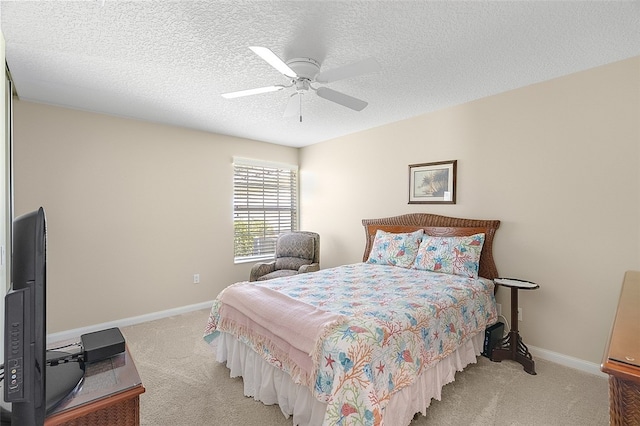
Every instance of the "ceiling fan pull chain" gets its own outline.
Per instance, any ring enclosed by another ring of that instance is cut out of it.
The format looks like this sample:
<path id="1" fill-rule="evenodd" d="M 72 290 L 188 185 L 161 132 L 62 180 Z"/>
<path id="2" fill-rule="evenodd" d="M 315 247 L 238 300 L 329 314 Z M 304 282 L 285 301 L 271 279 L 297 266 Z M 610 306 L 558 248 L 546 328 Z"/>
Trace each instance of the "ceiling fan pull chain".
<path id="1" fill-rule="evenodd" d="M 300 106 L 299 111 L 300 111 L 300 115 L 299 120 L 301 124 L 302 122 L 302 93 L 299 97 Z"/>

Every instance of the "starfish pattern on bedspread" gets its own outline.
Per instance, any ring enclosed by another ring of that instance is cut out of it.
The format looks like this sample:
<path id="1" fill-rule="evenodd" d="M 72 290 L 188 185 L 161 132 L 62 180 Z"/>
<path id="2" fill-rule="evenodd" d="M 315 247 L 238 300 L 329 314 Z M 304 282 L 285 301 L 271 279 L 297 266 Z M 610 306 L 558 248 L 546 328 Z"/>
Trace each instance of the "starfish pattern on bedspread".
<path id="1" fill-rule="evenodd" d="M 327 403 L 324 425 L 382 425 L 384 421 L 384 410 L 391 396 L 396 392 L 412 384 L 422 372 L 453 352 L 463 343 L 497 320 L 492 282 L 488 280 L 388 266 L 357 263 L 296 276 L 275 279 L 251 284 L 265 286 L 312 305 L 322 310 L 348 316 L 348 320 L 332 327 L 319 344 L 320 354 L 315 358 L 311 375 L 305 378 L 288 359 L 274 352 L 273 348 L 248 333 L 235 334 L 270 364 L 285 371 L 307 386 L 318 400 Z M 220 301 L 215 299 L 205 332 L 205 339 L 210 341 L 220 330 L 219 317 Z"/>

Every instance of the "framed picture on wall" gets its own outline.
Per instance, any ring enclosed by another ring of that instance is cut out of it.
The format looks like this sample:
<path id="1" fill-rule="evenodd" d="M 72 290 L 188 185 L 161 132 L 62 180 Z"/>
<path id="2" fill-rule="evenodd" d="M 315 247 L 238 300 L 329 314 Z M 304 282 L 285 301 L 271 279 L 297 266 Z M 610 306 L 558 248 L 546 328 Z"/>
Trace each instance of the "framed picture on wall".
<path id="1" fill-rule="evenodd" d="M 409 165 L 409 204 L 456 204 L 456 174 L 457 160 L 417 164 Z"/>

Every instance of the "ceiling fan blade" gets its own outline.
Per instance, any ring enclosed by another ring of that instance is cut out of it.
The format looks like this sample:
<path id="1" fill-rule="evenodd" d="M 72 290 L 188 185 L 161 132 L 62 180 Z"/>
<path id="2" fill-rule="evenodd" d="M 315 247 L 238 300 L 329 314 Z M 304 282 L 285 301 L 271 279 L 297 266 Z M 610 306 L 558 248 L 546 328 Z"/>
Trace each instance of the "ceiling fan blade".
<path id="1" fill-rule="evenodd" d="M 288 102 L 282 117 L 301 117 L 301 108 L 302 94 L 297 92 L 290 96 L 290 97 Z"/>
<path id="2" fill-rule="evenodd" d="M 378 62 L 373 58 L 368 58 L 357 62 L 333 69 L 318 73 L 314 80 L 320 83 L 327 83 L 368 73 L 379 71 L 381 68 Z"/>
<path id="3" fill-rule="evenodd" d="M 239 91 L 224 93 L 220 95 L 223 97 L 229 99 L 246 96 L 277 91 L 281 90 L 286 87 L 282 85 L 273 85 L 275 86 L 270 86 L 258 88 Z"/>
<path id="4" fill-rule="evenodd" d="M 364 101 L 345 94 L 326 87 L 321 87 L 316 90 L 317 95 L 323 98 L 328 100 L 339 104 L 354 110 L 359 111 L 363 110 L 368 104 L 368 103 Z"/>
<path id="5" fill-rule="evenodd" d="M 255 53 L 268 63 L 273 67 L 286 76 L 292 78 L 296 78 L 297 74 L 281 59 L 272 51 L 268 48 L 256 46 L 250 46 L 249 48 Z"/>

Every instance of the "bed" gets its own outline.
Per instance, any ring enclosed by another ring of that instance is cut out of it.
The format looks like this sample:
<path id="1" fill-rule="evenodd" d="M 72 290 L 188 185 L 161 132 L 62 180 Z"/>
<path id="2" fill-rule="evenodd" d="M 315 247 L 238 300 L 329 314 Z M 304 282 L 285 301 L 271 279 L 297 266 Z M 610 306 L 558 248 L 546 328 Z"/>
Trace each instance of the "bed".
<path id="1" fill-rule="evenodd" d="M 242 282 L 226 287 L 214 301 L 203 338 L 216 349 L 218 362 L 226 363 L 232 377 L 242 376 L 245 395 L 268 404 L 278 404 L 286 417 L 293 416 L 293 425 L 409 425 L 415 413 L 425 413 L 432 399 L 440 399 L 442 386 L 454 380 L 455 373 L 476 360 L 482 349 L 484 329 L 497 321 L 493 281 L 498 275 L 492 252 L 493 240 L 501 221 L 466 219 L 428 214 L 415 213 L 387 218 L 363 220 L 366 240 L 363 262 L 321 270 L 317 272 L 253 283 Z"/>

